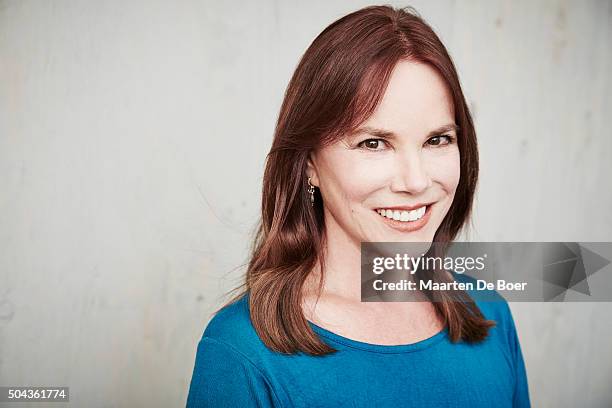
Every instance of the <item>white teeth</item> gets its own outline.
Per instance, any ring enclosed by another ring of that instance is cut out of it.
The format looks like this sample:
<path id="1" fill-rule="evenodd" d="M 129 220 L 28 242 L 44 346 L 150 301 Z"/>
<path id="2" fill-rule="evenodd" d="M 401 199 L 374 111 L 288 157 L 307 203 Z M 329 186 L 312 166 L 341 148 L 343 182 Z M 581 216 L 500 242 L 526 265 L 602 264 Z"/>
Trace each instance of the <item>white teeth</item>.
<path id="1" fill-rule="evenodd" d="M 426 211 L 426 205 L 418 209 L 410 211 L 405 211 L 385 209 L 377 210 L 379 214 L 385 217 L 399 221 L 408 222 L 415 221 L 423 217 Z"/>

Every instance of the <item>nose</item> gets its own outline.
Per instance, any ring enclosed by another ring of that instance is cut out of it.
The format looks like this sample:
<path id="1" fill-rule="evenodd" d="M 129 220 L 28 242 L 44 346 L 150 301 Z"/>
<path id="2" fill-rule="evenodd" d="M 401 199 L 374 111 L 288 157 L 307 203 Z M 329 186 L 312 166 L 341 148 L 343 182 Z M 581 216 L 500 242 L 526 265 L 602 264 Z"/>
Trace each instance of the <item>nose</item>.
<path id="1" fill-rule="evenodd" d="M 394 175 L 391 186 L 392 192 L 408 192 L 415 195 L 421 193 L 426 190 L 432 185 L 432 181 L 429 176 L 423 159 L 419 151 L 412 151 L 405 154 L 397 155 Z"/>

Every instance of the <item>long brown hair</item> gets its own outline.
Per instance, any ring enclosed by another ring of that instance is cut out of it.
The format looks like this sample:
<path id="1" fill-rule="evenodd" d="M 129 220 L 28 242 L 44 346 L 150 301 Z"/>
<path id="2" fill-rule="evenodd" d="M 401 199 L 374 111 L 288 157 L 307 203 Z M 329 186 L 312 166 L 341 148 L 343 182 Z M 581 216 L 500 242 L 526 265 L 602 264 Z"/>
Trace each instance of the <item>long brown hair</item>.
<path id="1" fill-rule="evenodd" d="M 302 288 L 309 273 L 318 265 L 324 265 L 323 252 L 325 242 L 322 198 L 317 188 L 313 207 L 307 194 L 306 166 L 309 154 L 312 150 L 333 142 L 355 129 L 373 113 L 381 100 L 393 69 L 400 60 L 409 60 L 428 64 L 437 70 L 448 86 L 453 99 L 461 160 L 460 165 L 460 180 L 450 209 L 434 236 L 434 242 L 451 242 L 469 219 L 478 176 L 478 154 L 476 136 L 470 113 L 461 89 L 456 69 L 442 42 L 426 22 L 411 8 L 396 9 L 389 6 L 370 6 L 351 13 L 334 22 L 319 34 L 302 57 L 288 85 L 275 129 L 273 144 L 267 157 L 263 181 L 261 217 L 253 244 L 245 281 L 229 304 L 249 293 L 250 319 L 261 340 L 272 350 L 283 353 L 303 352 L 320 356 L 335 351 L 314 333 L 302 311 Z M 455 295 L 443 293 L 434 304 L 437 312 L 443 318 L 452 341 L 476 342 L 485 339 L 493 322 L 487 320 L 466 293 Z M 436 275 L 437 281 L 451 281 L 452 277 L 441 273 Z M 322 279 L 319 283 L 319 293 L 322 287 Z"/>

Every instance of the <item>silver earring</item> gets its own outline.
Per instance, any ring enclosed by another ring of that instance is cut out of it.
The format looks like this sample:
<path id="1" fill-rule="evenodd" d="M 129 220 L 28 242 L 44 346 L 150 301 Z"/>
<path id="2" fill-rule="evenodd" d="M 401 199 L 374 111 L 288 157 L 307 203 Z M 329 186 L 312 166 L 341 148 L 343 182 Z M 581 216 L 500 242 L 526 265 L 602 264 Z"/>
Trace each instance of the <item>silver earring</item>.
<path id="1" fill-rule="evenodd" d="M 309 184 L 308 190 L 307 190 L 310 195 L 310 197 L 311 205 L 314 206 L 314 198 L 315 186 L 311 184 L 310 179 L 311 181 L 311 177 L 308 177 L 308 186 Z"/>

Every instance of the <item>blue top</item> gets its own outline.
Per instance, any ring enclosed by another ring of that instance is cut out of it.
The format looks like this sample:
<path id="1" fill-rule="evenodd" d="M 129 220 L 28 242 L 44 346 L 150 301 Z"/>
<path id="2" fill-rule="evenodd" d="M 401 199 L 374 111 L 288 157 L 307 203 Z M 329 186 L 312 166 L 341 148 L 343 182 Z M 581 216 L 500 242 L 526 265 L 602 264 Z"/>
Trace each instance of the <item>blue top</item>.
<path id="1" fill-rule="evenodd" d="M 288 355 L 275 352 L 267 348 L 257 335 L 251 322 L 248 310 L 248 295 L 217 313 L 207 326 L 198 346 L 187 402 L 187 408 L 206 407 L 416 407 L 530 407 L 526 372 L 519 342 L 510 310 L 506 301 L 498 294 L 500 301 L 476 302 L 487 319 L 495 320 L 498 324 L 490 329 L 488 338 L 479 344 L 451 343 L 446 329 L 425 340 L 405 345 L 377 345 L 348 339 L 309 322 L 321 339 L 338 351 L 324 356 L 313 356 L 302 353 Z"/>

